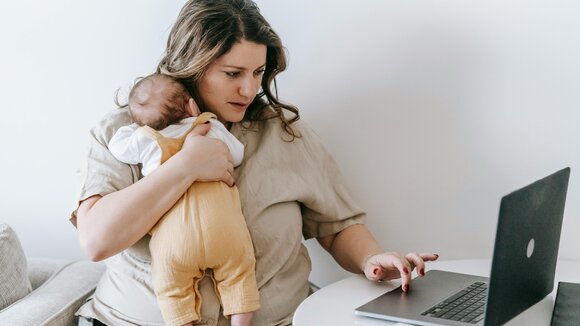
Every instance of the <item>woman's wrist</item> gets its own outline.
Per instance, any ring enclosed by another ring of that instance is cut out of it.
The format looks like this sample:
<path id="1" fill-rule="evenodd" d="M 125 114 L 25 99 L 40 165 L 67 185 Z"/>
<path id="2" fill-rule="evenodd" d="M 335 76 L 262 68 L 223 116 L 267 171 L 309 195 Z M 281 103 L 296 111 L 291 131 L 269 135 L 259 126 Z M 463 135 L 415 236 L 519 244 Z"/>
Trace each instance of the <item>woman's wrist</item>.
<path id="1" fill-rule="evenodd" d="M 187 187 L 192 184 L 200 178 L 197 173 L 198 169 L 195 168 L 195 163 L 191 159 L 190 155 L 185 155 L 186 153 L 180 151 L 173 156 L 165 163 L 167 166 L 169 168 L 176 173 L 176 179 L 181 182 Z M 171 163 L 168 161 L 172 161 Z"/>
<path id="2" fill-rule="evenodd" d="M 361 266 L 361 270 L 364 275 L 365 268 L 370 258 L 376 254 L 372 253 L 370 254 L 368 254 L 363 258 Z"/>

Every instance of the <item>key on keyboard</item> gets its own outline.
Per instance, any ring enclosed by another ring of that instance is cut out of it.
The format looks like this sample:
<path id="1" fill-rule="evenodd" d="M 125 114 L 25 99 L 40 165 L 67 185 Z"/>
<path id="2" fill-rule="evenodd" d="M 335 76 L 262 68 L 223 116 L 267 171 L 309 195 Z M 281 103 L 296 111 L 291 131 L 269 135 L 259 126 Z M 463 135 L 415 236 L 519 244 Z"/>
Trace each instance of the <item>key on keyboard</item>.
<path id="1" fill-rule="evenodd" d="M 422 313 L 422 315 L 445 319 L 471 323 L 475 324 L 484 318 L 484 311 L 487 294 L 487 283 L 480 282 L 476 282 L 453 295 Z"/>

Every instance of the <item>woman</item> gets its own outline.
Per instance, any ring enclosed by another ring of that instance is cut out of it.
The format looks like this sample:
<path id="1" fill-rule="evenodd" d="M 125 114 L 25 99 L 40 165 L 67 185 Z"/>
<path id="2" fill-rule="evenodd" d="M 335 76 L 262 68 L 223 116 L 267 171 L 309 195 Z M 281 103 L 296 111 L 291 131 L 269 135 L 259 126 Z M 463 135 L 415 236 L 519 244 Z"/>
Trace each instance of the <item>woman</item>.
<path id="1" fill-rule="evenodd" d="M 309 293 L 308 281 L 310 261 L 301 239 L 315 237 L 343 268 L 355 273 L 363 273 L 371 280 L 402 278 L 403 290 L 408 291 L 413 268 L 423 275 L 426 261 L 436 260 L 435 254 L 409 254 L 405 256 L 384 251 L 363 224 L 366 217 L 346 189 L 336 165 L 315 134 L 307 125 L 298 121 L 298 109 L 278 101 L 272 90 L 272 80 L 287 66 L 281 40 L 261 15 L 256 5 L 248 0 L 190 0 L 185 4 L 169 36 L 166 52 L 158 66 L 157 71 L 177 78 L 185 84 L 202 110 L 214 113 L 245 146 L 244 162 L 234 171 L 231 158 L 224 143 L 203 136 L 208 132 L 209 125 L 198 126 L 188 137 L 181 151 L 145 178 L 139 179 L 138 167 L 121 164 L 113 158 L 107 148 L 107 143 L 118 128 L 131 122 L 129 114 L 123 108 L 112 112 L 92 130 L 92 142 L 88 157 L 87 175 L 77 210 L 70 219 L 78 228 L 82 247 L 93 260 L 107 259 L 107 270 L 93 296 L 77 313 L 110 325 L 155 325 L 163 323 L 151 289 L 150 260 L 147 233 L 194 181 L 219 180 L 238 187 L 244 213 L 254 246 L 256 258 L 256 274 L 262 306 L 254 315 L 253 325 L 290 325 L 294 310 Z M 226 325 L 230 322 L 222 316 L 210 279 L 205 277 L 200 284 L 202 303 L 202 324 Z"/>

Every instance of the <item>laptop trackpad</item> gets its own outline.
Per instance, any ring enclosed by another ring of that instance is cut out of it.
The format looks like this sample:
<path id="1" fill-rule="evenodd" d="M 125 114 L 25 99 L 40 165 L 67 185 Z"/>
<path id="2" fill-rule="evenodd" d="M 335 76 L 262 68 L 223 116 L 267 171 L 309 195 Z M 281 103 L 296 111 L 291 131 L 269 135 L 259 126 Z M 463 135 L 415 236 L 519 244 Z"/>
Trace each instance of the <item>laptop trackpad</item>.
<path id="1" fill-rule="evenodd" d="M 422 315 L 425 311 L 458 292 L 464 289 L 475 282 L 488 282 L 488 278 L 471 275 L 435 270 L 429 270 L 424 277 L 418 277 L 414 279 L 408 293 L 404 293 L 400 287 L 390 292 L 386 293 L 355 310 L 356 314 L 382 319 L 401 322 L 411 322 L 417 324 L 417 321 L 423 321 L 427 323 L 434 323 L 449 322 L 436 318 Z"/>

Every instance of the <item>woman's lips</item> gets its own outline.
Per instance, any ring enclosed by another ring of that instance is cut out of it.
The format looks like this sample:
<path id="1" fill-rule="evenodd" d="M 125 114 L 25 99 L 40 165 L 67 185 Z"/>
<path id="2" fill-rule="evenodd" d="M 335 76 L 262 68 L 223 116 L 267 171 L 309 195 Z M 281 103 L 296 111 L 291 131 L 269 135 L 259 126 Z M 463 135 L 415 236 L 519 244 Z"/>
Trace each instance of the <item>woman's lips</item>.
<path id="1" fill-rule="evenodd" d="M 234 102 L 230 102 L 230 104 L 234 106 L 234 108 L 238 109 L 239 110 L 244 110 L 248 107 L 249 103 Z"/>

